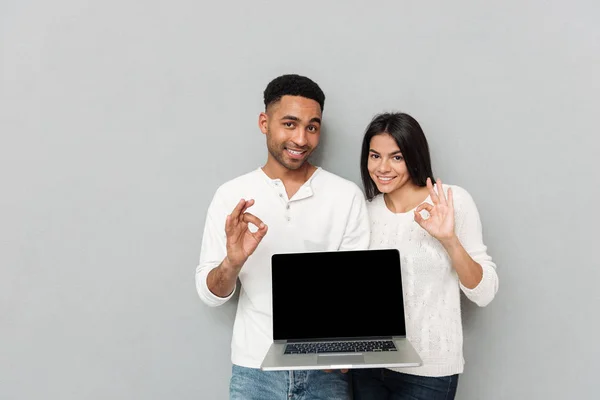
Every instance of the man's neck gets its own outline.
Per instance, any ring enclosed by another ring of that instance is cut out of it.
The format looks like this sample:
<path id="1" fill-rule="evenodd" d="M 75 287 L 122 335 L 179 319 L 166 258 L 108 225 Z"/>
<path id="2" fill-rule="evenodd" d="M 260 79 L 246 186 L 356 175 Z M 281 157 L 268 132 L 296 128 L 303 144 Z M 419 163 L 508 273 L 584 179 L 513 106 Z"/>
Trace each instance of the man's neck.
<path id="1" fill-rule="evenodd" d="M 318 168 L 307 162 L 306 162 L 299 168 L 295 170 L 290 170 L 275 160 L 269 159 L 266 164 L 262 168 L 263 172 L 271 179 L 280 179 L 284 184 L 289 183 L 297 183 L 304 184 Z"/>

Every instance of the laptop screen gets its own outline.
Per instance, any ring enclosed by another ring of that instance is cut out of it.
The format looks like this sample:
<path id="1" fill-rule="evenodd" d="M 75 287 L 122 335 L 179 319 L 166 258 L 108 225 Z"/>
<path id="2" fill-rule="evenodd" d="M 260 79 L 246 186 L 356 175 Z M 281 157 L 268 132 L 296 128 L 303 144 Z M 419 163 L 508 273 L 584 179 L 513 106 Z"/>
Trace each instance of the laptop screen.
<path id="1" fill-rule="evenodd" d="M 403 302 L 399 251 L 394 249 L 275 254 L 272 259 L 273 315 L 273 340 L 329 339 L 358 338 L 372 336 L 402 336 L 406 335 Z"/>

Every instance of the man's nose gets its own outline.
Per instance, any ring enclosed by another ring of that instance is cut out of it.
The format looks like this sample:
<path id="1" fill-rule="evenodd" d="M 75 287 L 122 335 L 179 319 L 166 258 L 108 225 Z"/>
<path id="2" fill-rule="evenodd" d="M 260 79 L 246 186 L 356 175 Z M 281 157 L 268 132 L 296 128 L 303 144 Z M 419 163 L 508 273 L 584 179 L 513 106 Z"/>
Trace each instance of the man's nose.
<path id="1" fill-rule="evenodd" d="M 307 145 L 307 133 L 301 128 L 297 128 L 299 129 L 296 129 L 293 136 L 292 137 L 291 141 L 296 145 L 299 147 L 303 147 Z"/>

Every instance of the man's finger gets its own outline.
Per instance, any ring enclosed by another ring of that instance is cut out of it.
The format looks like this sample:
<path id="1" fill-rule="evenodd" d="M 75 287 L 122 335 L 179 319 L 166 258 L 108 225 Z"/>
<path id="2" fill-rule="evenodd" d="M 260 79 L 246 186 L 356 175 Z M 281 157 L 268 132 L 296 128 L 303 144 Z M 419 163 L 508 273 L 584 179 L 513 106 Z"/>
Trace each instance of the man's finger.
<path id="1" fill-rule="evenodd" d="M 263 224 L 257 231 L 252 234 L 256 240 L 256 241 L 260 243 L 266 234 L 268 229 L 267 225 L 265 224 Z"/>
<path id="2" fill-rule="evenodd" d="M 226 234 L 230 234 L 233 228 L 231 219 L 231 215 L 227 215 L 226 220 L 225 226 L 225 230 Z"/>
<path id="3" fill-rule="evenodd" d="M 242 210 L 241 213 L 242 214 L 246 212 L 248 208 L 252 207 L 254 204 L 254 199 L 250 199 L 245 201 L 245 205 Z"/>
<path id="4" fill-rule="evenodd" d="M 237 204 L 233 210 L 230 215 L 233 221 L 235 221 L 240 218 L 240 216 L 246 204 L 246 200 L 242 199 L 237 203 Z"/>
<path id="5" fill-rule="evenodd" d="M 247 223 L 251 223 L 260 229 L 264 227 L 265 225 L 259 218 L 254 215 L 250 213 L 247 212 L 243 214 L 242 219 L 243 221 Z"/>

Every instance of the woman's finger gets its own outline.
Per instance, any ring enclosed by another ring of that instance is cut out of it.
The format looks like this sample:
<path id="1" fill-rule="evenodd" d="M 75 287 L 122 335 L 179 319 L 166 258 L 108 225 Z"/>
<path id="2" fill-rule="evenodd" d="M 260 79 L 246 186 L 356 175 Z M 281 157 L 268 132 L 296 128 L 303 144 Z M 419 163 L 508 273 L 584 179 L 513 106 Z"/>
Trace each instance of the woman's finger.
<path id="1" fill-rule="evenodd" d="M 431 178 L 427 178 L 427 187 L 429 191 L 430 197 L 433 203 L 436 204 L 439 202 L 439 199 L 437 194 L 434 189 L 434 187 L 432 183 Z"/>
<path id="2" fill-rule="evenodd" d="M 438 178 L 436 184 L 438 195 L 438 199 L 439 197 L 440 204 L 447 205 L 447 202 L 443 187 L 441 179 Z"/>

